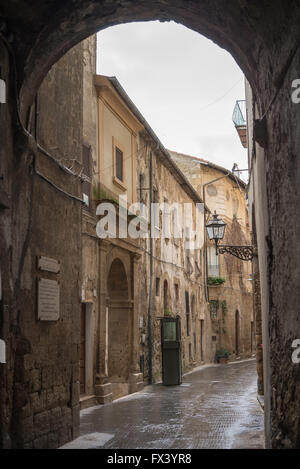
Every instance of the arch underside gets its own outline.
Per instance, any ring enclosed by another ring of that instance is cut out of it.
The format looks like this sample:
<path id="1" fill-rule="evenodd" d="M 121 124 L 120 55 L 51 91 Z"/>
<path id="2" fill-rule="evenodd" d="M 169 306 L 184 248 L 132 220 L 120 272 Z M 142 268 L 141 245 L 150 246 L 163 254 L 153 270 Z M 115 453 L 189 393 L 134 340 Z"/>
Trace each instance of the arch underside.
<path id="1" fill-rule="evenodd" d="M 167 1 L 159 0 L 120 1 L 112 0 L 101 1 L 95 0 L 53 0 L 49 2 L 12 0 L 0 6 L 0 21 L 4 22 L 7 37 L 13 37 L 12 45 L 16 59 L 18 80 L 23 114 L 31 103 L 40 84 L 52 65 L 73 46 L 93 33 L 110 26 L 125 22 L 157 20 L 164 21 L 176 21 L 202 34 L 230 52 L 246 75 L 254 90 L 257 91 L 257 83 L 260 72 L 269 66 L 275 75 L 280 73 L 280 69 L 276 71 L 277 65 L 281 63 L 279 59 L 270 64 L 271 49 L 280 43 L 285 45 L 285 54 L 289 49 L 292 28 L 290 24 L 293 19 L 292 9 L 287 7 L 286 2 L 282 0 L 270 2 L 264 0 L 249 2 L 242 0 L 171 0 Z M 266 25 L 265 18 L 273 18 Z M 290 26 L 286 28 L 285 19 Z M 296 27 L 298 18 L 294 18 Z"/>
<path id="2" fill-rule="evenodd" d="M 262 246 L 259 260 L 260 266 L 266 264 L 261 281 L 265 278 L 265 294 L 261 297 L 267 314 L 265 329 L 270 335 L 271 366 L 265 381 L 268 385 L 265 404 L 266 416 L 272 409 L 272 441 L 275 446 L 299 446 L 300 438 L 299 422 L 293 418 L 299 414 L 299 401 L 290 396 L 299 396 L 299 380 L 295 379 L 296 370 L 291 360 L 291 343 L 299 335 L 299 278 L 298 274 L 300 257 L 299 246 L 300 228 L 299 217 L 294 217 L 300 202 L 299 123 L 299 107 L 293 104 L 290 98 L 292 80 L 299 78 L 299 22 L 300 0 L 184 0 L 46 0 L 10 0 L 0 2 L 0 29 L 7 40 L 16 62 L 16 76 L 12 70 L 10 84 L 11 95 L 16 80 L 23 119 L 43 79 L 53 64 L 73 46 L 97 31 L 113 25 L 127 22 L 156 20 L 167 21 L 174 20 L 204 35 L 231 53 L 251 84 L 261 114 L 268 108 L 267 129 L 268 137 L 264 156 L 261 151 L 257 156 L 259 167 L 254 177 L 262 181 L 258 188 L 257 217 L 257 226 L 268 226 L 267 238 L 263 229 L 257 243 Z M 271 409 L 271 392 L 274 388 L 277 393 L 276 408 Z M 22 167 L 18 170 L 23 179 L 15 179 L 25 188 Z M 267 364 L 266 357 L 270 350 L 264 344 L 264 358 Z M 12 137 L 8 144 L 11 155 L 14 142 Z M 16 161 L 23 162 L 16 147 Z M 9 134 L 14 135 L 15 126 L 12 122 Z M 12 207 L 17 206 L 18 200 L 13 199 Z M 266 188 L 267 198 L 262 193 L 262 188 Z M 277 99 L 268 107 L 274 95 Z M 7 273 L 11 268 L 7 259 Z M 290 389 L 288 394 L 285 387 L 287 383 Z M 267 210 L 260 210 L 264 203 Z M 8 162 L 10 153 L 6 150 Z M 294 220 L 290 225 L 286 220 Z"/>

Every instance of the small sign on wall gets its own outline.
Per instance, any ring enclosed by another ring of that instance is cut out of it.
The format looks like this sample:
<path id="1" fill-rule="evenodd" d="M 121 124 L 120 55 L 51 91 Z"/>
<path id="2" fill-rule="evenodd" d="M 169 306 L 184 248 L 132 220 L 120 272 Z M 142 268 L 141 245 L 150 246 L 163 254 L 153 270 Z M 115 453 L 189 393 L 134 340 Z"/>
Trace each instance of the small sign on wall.
<path id="1" fill-rule="evenodd" d="M 4 80 L 2 79 L 0 79 L 0 102 L 1 104 L 5 104 L 6 102 L 6 84 Z"/>
<path id="2" fill-rule="evenodd" d="M 6 346 L 5 342 L 1 339 L 0 340 L 0 363 L 4 364 L 5 362 L 6 364 Z"/>
<path id="3" fill-rule="evenodd" d="M 59 273 L 60 271 L 60 263 L 58 260 L 43 256 L 39 256 L 38 259 L 38 268 L 41 270 L 50 272 L 55 273 Z"/>
<path id="4" fill-rule="evenodd" d="M 58 282 L 53 280 L 43 279 L 38 279 L 38 319 L 41 321 L 58 321 L 60 314 L 60 287 Z"/>

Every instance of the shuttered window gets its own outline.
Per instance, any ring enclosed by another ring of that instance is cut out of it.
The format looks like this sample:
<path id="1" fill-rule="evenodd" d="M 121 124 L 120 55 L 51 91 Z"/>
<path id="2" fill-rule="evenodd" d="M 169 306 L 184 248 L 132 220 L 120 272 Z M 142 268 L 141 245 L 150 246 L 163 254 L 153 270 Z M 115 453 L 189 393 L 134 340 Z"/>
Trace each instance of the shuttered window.
<path id="1" fill-rule="evenodd" d="M 123 156 L 123 152 L 117 147 L 115 147 L 115 152 L 116 152 L 115 156 L 116 172 L 116 176 L 120 181 L 124 182 L 123 177 L 124 179 Z"/>

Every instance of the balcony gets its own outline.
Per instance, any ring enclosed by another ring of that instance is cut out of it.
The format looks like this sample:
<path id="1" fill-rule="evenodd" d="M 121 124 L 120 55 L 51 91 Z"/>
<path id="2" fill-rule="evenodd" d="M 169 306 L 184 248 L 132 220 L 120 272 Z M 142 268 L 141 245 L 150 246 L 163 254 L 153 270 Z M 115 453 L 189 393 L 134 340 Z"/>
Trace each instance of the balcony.
<path id="1" fill-rule="evenodd" d="M 242 144 L 244 148 L 247 148 L 247 132 L 246 111 L 246 101 L 244 100 L 238 100 L 236 103 L 233 113 L 233 115 L 232 119 L 240 138 Z"/>

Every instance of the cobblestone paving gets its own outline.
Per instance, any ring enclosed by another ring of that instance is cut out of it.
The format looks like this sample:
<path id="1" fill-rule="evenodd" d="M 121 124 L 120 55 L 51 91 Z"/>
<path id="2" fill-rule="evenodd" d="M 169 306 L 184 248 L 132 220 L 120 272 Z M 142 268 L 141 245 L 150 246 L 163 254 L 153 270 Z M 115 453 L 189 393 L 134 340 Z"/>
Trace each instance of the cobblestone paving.
<path id="1" fill-rule="evenodd" d="M 203 367 L 192 373 L 185 376 L 181 386 L 167 387 L 156 385 L 146 387 L 143 391 L 118 400 L 108 405 L 95 407 L 81 411 L 81 437 L 65 447 L 80 448 L 147 449 L 157 449 L 248 448 L 264 448 L 263 427 L 263 413 L 257 401 L 255 361 L 250 360 L 226 365 L 215 365 Z"/>

